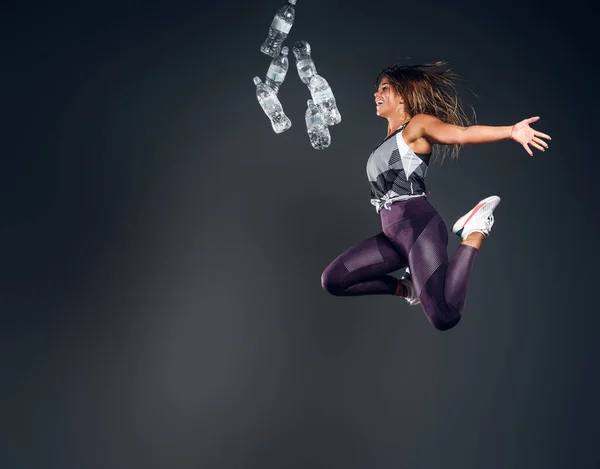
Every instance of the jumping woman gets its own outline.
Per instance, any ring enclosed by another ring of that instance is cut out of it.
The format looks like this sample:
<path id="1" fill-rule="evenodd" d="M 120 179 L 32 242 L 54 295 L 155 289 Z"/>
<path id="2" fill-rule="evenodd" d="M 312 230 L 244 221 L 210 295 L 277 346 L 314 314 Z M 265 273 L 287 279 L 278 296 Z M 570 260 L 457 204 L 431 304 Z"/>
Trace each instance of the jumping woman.
<path id="1" fill-rule="evenodd" d="M 410 66 L 396 66 L 385 69 L 377 76 L 375 98 L 376 114 L 388 120 L 387 136 L 370 154 L 366 168 L 371 190 L 371 201 L 380 217 L 382 231 L 339 254 L 324 271 L 321 278 L 323 289 L 335 296 L 392 295 L 403 297 L 411 306 L 420 304 L 430 323 L 438 330 L 449 330 L 460 321 L 474 260 L 485 238 L 489 236 L 494 220 L 493 212 L 501 200 L 494 195 L 483 199 L 453 225 L 452 232 L 463 239 L 450 261 L 447 254 L 448 230 L 443 220 L 428 200 L 425 179 L 430 158 L 449 154 L 456 158 L 463 145 L 488 143 L 510 139 L 522 145 L 529 155 L 533 155 L 531 147 L 544 152 L 548 145 L 544 140 L 551 137 L 529 127 L 540 118 L 531 117 L 509 126 L 472 125 L 466 116 L 455 86 L 456 76 L 441 62 Z M 405 274 L 399 279 L 388 274 L 406 268 Z"/>

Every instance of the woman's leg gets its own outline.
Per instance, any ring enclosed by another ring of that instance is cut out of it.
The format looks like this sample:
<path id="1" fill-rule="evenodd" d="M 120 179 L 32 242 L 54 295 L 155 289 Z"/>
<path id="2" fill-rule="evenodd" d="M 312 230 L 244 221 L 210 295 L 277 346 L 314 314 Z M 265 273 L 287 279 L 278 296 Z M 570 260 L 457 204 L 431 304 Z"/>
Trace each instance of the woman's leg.
<path id="1" fill-rule="evenodd" d="M 465 302 L 470 277 L 474 261 L 478 250 L 471 246 L 461 244 L 449 262 L 447 252 L 448 235 L 447 228 L 440 216 L 436 214 L 415 238 L 415 242 L 410 246 L 408 256 L 411 273 L 414 286 L 424 311 L 431 324 L 438 330 L 447 330 L 452 328 L 460 321 Z"/>
<path id="2" fill-rule="evenodd" d="M 384 294 L 395 295 L 398 287 L 398 280 L 394 277 L 387 274 L 403 268 L 409 264 L 407 258 L 398 252 L 383 233 L 366 239 L 345 251 L 332 261 L 322 274 L 321 279 L 323 289 L 332 295 L 341 296 L 354 296 Z"/>
<path id="3" fill-rule="evenodd" d="M 383 221 L 384 233 L 400 253 L 406 253 L 409 263 L 414 289 L 428 319 L 435 328 L 441 330 L 451 329 L 460 321 L 466 298 L 469 281 L 474 261 L 484 237 L 488 236 L 493 224 L 493 211 L 500 201 L 500 197 L 492 196 L 480 201 L 475 207 L 456 222 L 452 231 L 464 239 L 449 262 L 447 257 L 448 230 L 443 220 L 425 198 L 399 204 Z"/>

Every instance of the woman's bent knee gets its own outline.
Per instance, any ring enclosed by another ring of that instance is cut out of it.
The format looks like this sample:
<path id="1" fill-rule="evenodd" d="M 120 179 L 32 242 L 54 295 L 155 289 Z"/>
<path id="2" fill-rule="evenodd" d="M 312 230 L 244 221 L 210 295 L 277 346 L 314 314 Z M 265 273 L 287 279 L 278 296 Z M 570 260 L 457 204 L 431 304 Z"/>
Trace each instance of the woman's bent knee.
<path id="1" fill-rule="evenodd" d="M 332 295 L 337 296 L 342 296 L 344 292 L 344 288 L 342 287 L 341 282 L 337 279 L 326 269 L 321 276 L 321 283 L 323 290 Z"/>
<path id="2" fill-rule="evenodd" d="M 431 323 L 434 328 L 440 331 L 445 331 L 449 330 L 453 328 L 460 322 L 461 316 L 457 316 L 451 319 L 436 317 L 429 318 Z"/>

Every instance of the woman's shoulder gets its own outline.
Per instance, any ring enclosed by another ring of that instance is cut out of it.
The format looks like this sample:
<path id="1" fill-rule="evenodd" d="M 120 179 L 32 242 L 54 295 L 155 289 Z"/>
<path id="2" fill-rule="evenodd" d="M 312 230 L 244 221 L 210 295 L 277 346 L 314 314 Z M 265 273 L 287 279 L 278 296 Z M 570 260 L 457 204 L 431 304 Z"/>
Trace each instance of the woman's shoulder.
<path id="1" fill-rule="evenodd" d="M 440 121 L 438 117 L 428 114 L 424 113 L 420 113 L 414 115 L 409 122 L 409 125 L 406 126 L 407 133 L 414 137 L 414 139 L 422 137 L 425 128 L 429 127 L 428 126 Z"/>
<path id="2" fill-rule="evenodd" d="M 422 113 L 418 113 L 420 114 L 415 114 L 411 119 L 412 122 L 427 122 L 433 120 L 440 120 L 435 116 L 430 114 Z"/>

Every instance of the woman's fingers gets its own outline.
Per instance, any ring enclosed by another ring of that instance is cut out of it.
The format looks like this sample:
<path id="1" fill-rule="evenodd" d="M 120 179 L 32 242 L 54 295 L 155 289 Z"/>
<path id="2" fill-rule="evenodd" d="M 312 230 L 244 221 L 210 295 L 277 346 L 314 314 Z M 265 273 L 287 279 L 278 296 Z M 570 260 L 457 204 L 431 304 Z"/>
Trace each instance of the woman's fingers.
<path id="1" fill-rule="evenodd" d="M 535 137 L 533 137 L 532 140 L 532 142 L 536 142 L 535 143 L 540 145 L 546 148 L 548 148 L 548 144 L 544 141 L 539 138 Z"/>
<path id="2" fill-rule="evenodd" d="M 535 131 L 534 135 L 538 137 L 547 138 L 545 139 L 551 140 L 551 137 L 548 135 L 541 132 Z"/>
<path id="3" fill-rule="evenodd" d="M 530 156 L 533 156 L 533 152 L 529 145 L 538 150 L 544 152 L 548 147 L 548 143 L 541 139 L 551 140 L 551 136 L 533 129 L 528 125 L 539 120 L 540 116 L 535 116 L 533 117 L 527 118 L 514 126 L 519 128 L 514 132 L 513 137 L 515 140 L 519 141 Z"/>
<path id="4" fill-rule="evenodd" d="M 530 146 L 531 145 L 535 148 L 536 148 L 541 151 L 545 151 L 544 147 L 543 146 L 539 144 L 534 141 L 530 142 Z"/>

